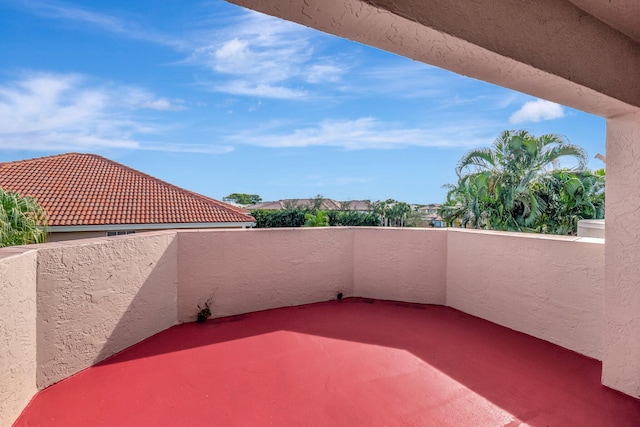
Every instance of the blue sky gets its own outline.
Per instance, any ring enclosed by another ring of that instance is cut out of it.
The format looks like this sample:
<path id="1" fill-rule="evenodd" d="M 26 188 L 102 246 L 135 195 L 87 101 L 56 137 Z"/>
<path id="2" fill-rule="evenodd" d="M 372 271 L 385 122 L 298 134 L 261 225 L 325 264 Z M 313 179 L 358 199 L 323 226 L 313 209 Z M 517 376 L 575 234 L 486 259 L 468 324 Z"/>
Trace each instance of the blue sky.
<path id="1" fill-rule="evenodd" d="M 535 134 L 558 133 L 586 149 L 591 169 L 604 166 L 593 155 L 604 152 L 605 124 L 602 118 L 472 79 L 220 1 L 142 1 L 76 2 L 0 0 L 0 162 L 74 151 L 99 154 L 182 187 L 219 199 L 232 192 L 260 194 L 264 200 L 313 197 L 318 194 L 339 200 L 391 198 L 411 203 L 431 203 L 445 200 L 443 184 L 456 182 L 455 164 L 468 149 L 490 145 L 503 129 L 525 129 Z"/>

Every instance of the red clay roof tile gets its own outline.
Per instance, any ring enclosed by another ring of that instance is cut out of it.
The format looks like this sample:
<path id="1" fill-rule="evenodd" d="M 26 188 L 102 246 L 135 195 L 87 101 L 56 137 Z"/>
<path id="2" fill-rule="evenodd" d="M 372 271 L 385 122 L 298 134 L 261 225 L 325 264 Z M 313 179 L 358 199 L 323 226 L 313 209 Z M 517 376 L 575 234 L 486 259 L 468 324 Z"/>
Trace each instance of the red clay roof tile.
<path id="1" fill-rule="evenodd" d="M 24 196 L 33 196 L 49 214 L 49 226 L 70 225 L 153 224 L 196 223 L 255 222 L 253 218 L 244 210 L 178 187 L 100 156 L 91 154 L 68 153 L 60 155 L 4 163 L 0 163 L 0 188 L 18 193 Z"/>

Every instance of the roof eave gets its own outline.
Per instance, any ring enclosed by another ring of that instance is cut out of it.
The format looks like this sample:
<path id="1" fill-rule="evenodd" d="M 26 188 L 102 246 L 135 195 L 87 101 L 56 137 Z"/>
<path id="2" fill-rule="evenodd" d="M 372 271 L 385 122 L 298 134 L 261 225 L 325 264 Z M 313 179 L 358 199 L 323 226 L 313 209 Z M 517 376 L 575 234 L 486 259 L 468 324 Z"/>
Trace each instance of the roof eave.
<path id="1" fill-rule="evenodd" d="M 117 231 L 140 230 L 154 230 L 177 229 L 219 228 L 246 228 L 253 227 L 257 224 L 254 222 L 210 222 L 206 223 L 175 223 L 129 224 L 88 225 L 54 226 L 48 226 L 48 231 L 52 233 L 67 232 Z"/>

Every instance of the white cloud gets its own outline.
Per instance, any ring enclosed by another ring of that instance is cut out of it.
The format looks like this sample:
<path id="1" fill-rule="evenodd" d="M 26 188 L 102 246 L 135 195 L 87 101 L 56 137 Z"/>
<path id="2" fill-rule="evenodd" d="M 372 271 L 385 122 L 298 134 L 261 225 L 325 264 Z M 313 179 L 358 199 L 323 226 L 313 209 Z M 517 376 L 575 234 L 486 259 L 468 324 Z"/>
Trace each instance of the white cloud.
<path id="1" fill-rule="evenodd" d="M 164 97 L 157 97 L 153 94 L 143 89 L 130 86 L 120 86 L 116 88 L 112 88 L 113 92 L 118 92 L 118 96 L 123 107 L 127 107 L 133 109 L 148 109 L 160 111 L 176 111 L 185 110 L 184 100 L 180 99 L 170 100 Z"/>
<path id="2" fill-rule="evenodd" d="M 187 109 L 184 105 L 184 101 L 180 100 L 173 102 L 165 98 L 158 98 L 156 99 L 147 100 L 139 105 L 143 108 L 147 108 L 162 111 L 177 111 Z"/>
<path id="3" fill-rule="evenodd" d="M 102 83 L 93 83 L 85 76 L 74 74 L 41 74 L 28 75 L 19 80 L 0 85 L 0 149 L 57 150 L 79 150 L 111 148 L 199 152 L 223 152 L 229 148 L 201 145 L 187 145 L 145 141 L 149 135 L 159 134 L 164 129 L 140 114 L 144 109 L 163 110 L 173 110 L 183 108 L 181 102 L 173 103 L 165 98 L 160 98 L 140 88 Z"/>
<path id="4" fill-rule="evenodd" d="M 434 88 L 441 87 L 431 71 L 436 69 L 416 62 L 406 66 L 380 65 L 366 68 L 348 78 L 348 71 L 355 66 L 351 62 L 355 59 L 348 53 L 319 57 L 317 51 L 323 49 L 323 35 L 304 26 L 248 10 L 231 19 L 225 17 L 219 19 L 216 12 L 212 23 L 205 16 L 195 21 L 192 29 L 180 33 L 166 34 L 144 25 L 129 16 L 125 18 L 115 15 L 58 1 L 24 0 L 16 4 L 36 15 L 48 18 L 75 22 L 131 39 L 146 41 L 171 47 L 182 54 L 187 54 L 187 59 L 177 62 L 206 68 L 216 74 L 197 78 L 201 84 L 211 91 L 258 98 L 305 100 L 312 97 L 316 99 L 332 90 L 363 96 L 391 93 L 399 97 L 418 97 L 434 95 Z M 425 79 L 425 70 L 431 75 Z"/>
<path id="5" fill-rule="evenodd" d="M 418 62 L 407 62 L 403 59 L 396 62 L 370 65 L 353 76 L 353 79 L 343 91 L 370 96 L 391 96 L 395 98 L 405 98 L 409 99 L 422 98 L 442 98 L 447 89 L 451 89 L 458 81 L 455 75 L 445 76 L 446 71 Z"/>
<path id="6" fill-rule="evenodd" d="M 266 98 L 281 99 L 298 99 L 304 97 L 307 93 L 306 91 L 302 90 L 293 89 L 283 86 L 260 83 L 255 83 L 243 80 L 237 80 L 231 81 L 222 84 L 209 86 L 215 91 L 235 95 L 240 95 Z"/>
<path id="7" fill-rule="evenodd" d="M 227 145 L 221 146 L 217 145 L 195 144 L 177 144 L 158 142 L 146 142 L 137 149 L 151 151 L 176 152 L 187 153 L 210 154 L 216 155 L 229 153 L 234 150 L 234 146 Z"/>
<path id="8" fill-rule="evenodd" d="M 235 38 L 224 44 L 212 53 L 215 59 L 214 67 L 217 71 L 230 73 L 246 71 L 248 58 L 252 53 L 248 50 L 249 42 L 245 40 L 239 40 Z"/>
<path id="9" fill-rule="evenodd" d="M 288 132 L 274 132 L 274 124 L 269 124 L 263 129 L 257 129 L 243 132 L 227 137 L 228 141 L 232 143 L 274 148 L 331 147 L 343 148 L 349 150 L 402 148 L 411 146 L 432 147 L 464 147 L 489 145 L 495 134 L 495 124 L 484 121 L 451 122 L 444 124 L 435 124 L 431 127 L 419 128 L 405 128 L 402 123 L 385 122 L 371 117 L 365 117 L 353 120 L 325 120 L 315 125 L 296 129 Z"/>
<path id="10" fill-rule="evenodd" d="M 564 117 L 564 111 L 561 105 L 549 101 L 538 99 L 539 100 L 526 102 L 522 107 L 510 116 L 509 122 L 515 124 L 526 122 L 538 122 L 546 120 L 551 120 Z"/>
<path id="11" fill-rule="evenodd" d="M 523 96 L 520 93 L 508 92 L 507 93 L 501 96 L 496 100 L 495 104 L 496 108 L 501 109 L 507 108 L 508 107 L 514 103 L 517 99 Z"/>
<path id="12" fill-rule="evenodd" d="M 87 24 L 93 28 L 97 28 L 132 39 L 145 41 L 177 48 L 184 48 L 185 44 L 182 39 L 169 37 L 150 28 L 144 28 L 131 21 L 124 20 L 115 16 L 104 13 L 95 12 L 86 8 L 80 7 L 63 2 L 54 1 L 22 0 L 14 5 L 22 6 L 34 14 L 49 19 L 55 19 L 78 22 L 83 24 Z"/>
<path id="13" fill-rule="evenodd" d="M 217 73 L 216 84 L 205 84 L 213 90 L 221 92 L 247 96 L 282 99 L 301 99 L 310 95 L 309 89 L 300 86 L 304 83 L 317 84 L 329 82 L 337 82 L 345 71 L 344 67 L 335 63 L 328 59 L 314 59 L 314 40 L 318 35 L 305 27 L 255 12 L 247 12 L 237 20 L 211 33 L 195 37 L 199 43 L 186 62 L 205 67 Z"/>
<path id="14" fill-rule="evenodd" d="M 346 70 L 338 65 L 332 64 L 313 64 L 307 68 L 306 82 L 317 84 L 328 82 L 332 82 L 334 83 L 339 81 Z"/>
<path id="15" fill-rule="evenodd" d="M 285 81 L 301 74 L 304 66 L 311 58 L 312 49 L 309 40 L 309 30 L 295 24 L 254 12 L 247 12 L 237 21 L 201 38 L 200 44 L 194 50 L 188 62 L 208 67 L 219 73 L 231 75 L 233 79 L 241 76 L 251 82 L 277 83 Z"/>
<path id="16" fill-rule="evenodd" d="M 317 33 L 300 25 L 252 11 L 247 11 L 229 21 L 225 19 L 207 23 L 206 17 L 202 17 L 194 23 L 193 29 L 180 33 L 163 33 L 140 23 L 139 19 L 126 18 L 60 1 L 22 0 L 13 4 L 41 17 L 72 22 L 131 39 L 145 41 L 171 47 L 180 53 L 189 55 L 185 63 L 204 67 L 216 73 L 216 84 L 204 83 L 208 88 L 218 92 L 229 93 L 246 96 L 282 99 L 300 99 L 309 92 L 298 88 L 300 83 L 305 82 L 315 84 L 338 81 L 343 69 L 335 64 L 314 60 L 311 39 L 319 37 Z M 163 103 L 150 103 L 150 108 L 156 105 L 163 109 Z M 224 82 L 226 76 L 230 81 Z M 202 28 L 203 23 L 209 24 Z"/>

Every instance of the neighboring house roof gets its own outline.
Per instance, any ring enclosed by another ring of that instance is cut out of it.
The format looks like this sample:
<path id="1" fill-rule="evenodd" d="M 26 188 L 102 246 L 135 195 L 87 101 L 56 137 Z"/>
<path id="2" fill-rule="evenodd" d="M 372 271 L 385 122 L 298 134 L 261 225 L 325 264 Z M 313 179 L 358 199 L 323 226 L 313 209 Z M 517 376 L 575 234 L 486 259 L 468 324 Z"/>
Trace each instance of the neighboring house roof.
<path id="1" fill-rule="evenodd" d="M 11 162 L 0 163 L 0 188 L 18 193 L 24 196 L 33 196 L 47 212 L 49 225 L 52 231 L 59 227 L 79 229 L 85 231 L 105 229 L 104 226 L 125 225 L 147 225 L 152 224 L 158 228 L 175 228 L 181 226 L 199 227 L 232 225 L 245 227 L 256 222 L 245 210 L 178 187 L 98 155 L 73 153 Z"/>
<path id="2" fill-rule="evenodd" d="M 267 202 L 263 202 L 256 204 L 247 206 L 247 209 L 253 210 L 254 209 L 277 210 L 285 208 L 284 204 L 280 201 L 271 201 Z"/>
<path id="3" fill-rule="evenodd" d="M 371 202 L 368 200 L 354 200 L 350 201 L 340 202 L 343 204 L 348 204 L 348 208 L 351 210 L 356 211 L 361 211 L 365 212 L 370 211 L 372 210 L 371 206 Z"/>
<path id="4" fill-rule="evenodd" d="M 441 206 L 441 204 L 427 204 L 429 205 L 424 205 L 417 208 L 418 211 L 420 212 L 437 211 Z"/>

